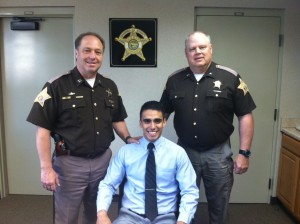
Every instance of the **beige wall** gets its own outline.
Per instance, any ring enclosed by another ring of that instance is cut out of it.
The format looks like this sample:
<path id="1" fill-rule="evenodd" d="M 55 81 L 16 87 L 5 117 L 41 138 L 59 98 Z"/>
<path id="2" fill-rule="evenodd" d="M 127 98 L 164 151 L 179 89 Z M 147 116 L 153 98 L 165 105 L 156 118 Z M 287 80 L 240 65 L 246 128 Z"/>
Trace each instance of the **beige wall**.
<path id="1" fill-rule="evenodd" d="M 0 7 L 23 7 L 42 6 L 74 6 L 75 4 L 75 0 L 35 0 L 8 0 L 10 1 L 4 0 L 0 0 Z"/>
<path id="2" fill-rule="evenodd" d="M 242 1 L 238 0 L 204 0 L 200 1 L 192 0 L 104 0 L 23 0 L 0 0 L 0 8 L 9 10 L 9 7 L 57 6 L 73 6 L 75 11 L 74 16 L 74 36 L 85 31 L 95 31 L 100 33 L 105 38 L 107 45 L 109 42 L 109 18 L 158 18 L 158 55 L 157 53 L 158 64 L 157 68 L 110 68 L 109 63 L 109 46 L 107 48 L 103 65 L 100 71 L 113 79 L 117 84 L 123 97 L 126 108 L 129 116 L 127 122 L 132 135 L 141 135 L 138 125 L 138 115 L 141 104 L 148 100 L 159 100 L 163 88 L 169 74 L 175 70 L 186 65 L 186 60 L 183 52 L 184 44 L 184 40 L 187 34 L 193 31 L 194 27 L 194 7 L 225 7 L 258 8 L 269 8 L 284 9 L 284 19 L 283 23 L 284 45 L 282 49 L 282 57 L 280 62 L 282 70 L 282 79 L 278 88 L 278 103 L 281 118 L 300 118 L 300 105 L 299 101 L 300 91 L 300 68 L 299 64 L 300 40 L 300 1 L 292 0 L 246 0 Z M 165 131 L 165 136 L 177 141 L 170 123 Z M 123 143 L 117 138 L 111 147 L 117 150 Z M 248 61 L 255 66 L 255 58 Z"/>
<path id="3" fill-rule="evenodd" d="M 106 51 L 106 60 L 103 66 L 102 71 L 112 77 L 120 86 L 124 93 L 124 98 L 129 107 L 133 106 L 130 102 L 138 97 L 137 106 L 144 100 L 151 98 L 157 98 L 162 87 L 169 73 L 178 68 L 186 64 L 182 51 L 182 44 L 186 34 L 193 30 L 194 16 L 194 7 L 225 7 L 258 8 L 272 8 L 285 9 L 285 17 L 283 22 L 284 32 L 284 43 L 282 63 L 282 79 L 281 88 L 279 88 L 280 98 L 280 114 L 282 118 L 291 117 L 300 117 L 300 105 L 298 98 L 300 94 L 300 71 L 299 62 L 300 42 L 300 2 L 295 0 L 246 0 L 242 1 L 238 0 L 204 0 L 200 1 L 192 0 L 154 0 L 150 1 L 142 0 L 49 0 L 0 0 L 0 7 L 18 7 L 41 6 L 75 6 L 74 24 L 75 36 L 81 32 L 88 30 L 94 30 L 102 34 L 108 43 L 109 36 L 108 19 L 115 17 L 124 18 L 145 17 L 158 18 L 158 65 L 157 69 L 113 69 L 109 67 L 109 52 Z M 145 79 L 150 86 L 155 85 L 157 90 L 148 96 L 137 96 L 137 94 L 130 94 L 131 86 L 136 86 L 138 90 L 144 90 L 144 85 L 140 82 Z M 255 64 L 255 60 L 248 62 Z M 126 85 L 121 84 L 126 80 Z M 137 115 L 132 113 L 131 117 Z M 125 99 L 125 95 L 130 99 Z"/>

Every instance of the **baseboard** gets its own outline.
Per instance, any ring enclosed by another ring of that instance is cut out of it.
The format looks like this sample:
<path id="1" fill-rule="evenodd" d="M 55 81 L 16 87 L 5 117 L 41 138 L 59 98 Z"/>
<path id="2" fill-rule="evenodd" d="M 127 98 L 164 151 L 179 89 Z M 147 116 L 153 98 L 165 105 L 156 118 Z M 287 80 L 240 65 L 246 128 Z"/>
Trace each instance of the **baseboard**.
<path id="1" fill-rule="evenodd" d="M 273 200 L 275 200 L 275 203 L 278 204 L 281 209 L 295 222 L 293 223 L 300 223 L 300 220 L 297 219 L 287 207 L 286 209 L 286 207 L 277 197 L 273 197 Z M 271 200 L 272 202 L 272 198 L 271 196 Z"/>
<path id="2" fill-rule="evenodd" d="M 271 195 L 270 199 L 270 203 L 271 205 L 278 204 L 279 201 L 277 197 L 272 197 Z"/>

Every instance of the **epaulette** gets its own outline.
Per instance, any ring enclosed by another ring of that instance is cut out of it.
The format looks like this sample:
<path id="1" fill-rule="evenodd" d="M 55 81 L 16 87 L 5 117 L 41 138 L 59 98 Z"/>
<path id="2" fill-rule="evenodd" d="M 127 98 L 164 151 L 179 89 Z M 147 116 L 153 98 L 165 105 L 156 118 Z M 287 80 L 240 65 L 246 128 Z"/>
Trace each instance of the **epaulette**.
<path id="1" fill-rule="evenodd" d="M 100 74 L 103 78 L 111 80 L 111 78 L 105 75 L 101 74 Z"/>
<path id="2" fill-rule="evenodd" d="M 69 71 L 63 74 L 59 75 L 58 75 L 50 79 L 50 80 L 47 82 L 51 84 L 52 82 L 58 79 L 63 76 L 71 74 L 71 71 Z"/>
<path id="3" fill-rule="evenodd" d="M 177 74 L 178 73 L 179 73 L 187 69 L 187 67 L 183 68 L 182 68 L 175 71 L 170 75 L 167 77 L 169 78 Z"/>
<path id="4" fill-rule="evenodd" d="M 228 67 L 220 65 L 216 65 L 217 68 L 227 71 L 231 73 L 236 76 L 239 74 L 234 70 Z"/>

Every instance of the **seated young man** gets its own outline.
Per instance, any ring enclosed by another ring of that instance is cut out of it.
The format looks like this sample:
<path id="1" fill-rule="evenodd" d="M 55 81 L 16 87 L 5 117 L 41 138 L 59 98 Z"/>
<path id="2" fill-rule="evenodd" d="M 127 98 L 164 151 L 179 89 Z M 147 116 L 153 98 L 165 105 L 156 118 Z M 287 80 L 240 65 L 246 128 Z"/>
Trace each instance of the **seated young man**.
<path id="1" fill-rule="evenodd" d="M 149 101 L 142 106 L 140 112 L 140 126 L 143 131 L 143 138 L 141 138 L 139 144 L 134 143 L 125 145 L 119 150 L 108 169 L 105 179 L 100 182 L 98 191 L 97 204 L 97 224 L 111 224 L 107 212 L 112 201 L 112 198 L 123 179 L 126 178 L 124 189 L 124 195 L 122 199 L 122 206 L 117 219 L 112 223 L 117 224 L 135 224 L 139 223 L 152 224 L 181 224 L 190 223 L 194 215 L 198 203 L 199 191 L 196 185 L 196 175 L 188 157 L 184 149 L 162 136 L 162 131 L 166 124 L 166 120 L 162 104 L 156 101 Z M 154 167 L 150 167 L 150 155 L 154 151 L 155 162 Z M 174 212 L 178 212 L 177 194 L 180 193 L 179 212 L 178 219 Z M 149 185 L 149 180 L 154 174 L 154 185 Z"/>

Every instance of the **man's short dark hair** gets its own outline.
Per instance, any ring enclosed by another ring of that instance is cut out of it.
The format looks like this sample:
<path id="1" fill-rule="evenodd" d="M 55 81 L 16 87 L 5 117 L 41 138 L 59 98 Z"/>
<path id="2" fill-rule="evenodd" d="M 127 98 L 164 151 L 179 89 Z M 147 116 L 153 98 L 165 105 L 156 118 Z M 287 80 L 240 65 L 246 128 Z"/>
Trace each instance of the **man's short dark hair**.
<path id="1" fill-rule="evenodd" d="M 103 38 L 98 34 L 94 32 L 86 32 L 81 34 L 76 38 L 75 43 L 75 49 L 77 50 L 81 43 L 82 39 L 86 36 L 94 36 L 99 39 L 103 46 L 103 53 L 105 49 L 105 42 Z"/>
<path id="2" fill-rule="evenodd" d="M 163 118 L 165 118 L 165 112 L 163 104 L 157 101 L 149 101 L 145 103 L 144 103 L 141 108 L 140 113 L 140 120 L 142 117 L 142 113 L 146 110 L 155 110 L 161 112 L 162 112 Z"/>

